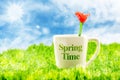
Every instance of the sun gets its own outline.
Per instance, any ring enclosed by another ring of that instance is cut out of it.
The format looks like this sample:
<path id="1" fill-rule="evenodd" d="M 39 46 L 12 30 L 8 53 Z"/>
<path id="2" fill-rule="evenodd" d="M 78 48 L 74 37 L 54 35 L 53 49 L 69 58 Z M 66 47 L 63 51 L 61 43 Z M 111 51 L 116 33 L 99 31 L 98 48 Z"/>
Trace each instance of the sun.
<path id="1" fill-rule="evenodd" d="M 6 13 L 7 17 L 10 22 L 15 22 L 21 20 L 24 14 L 24 11 L 22 5 L 17 4 L 14 3 L 10 4 L 8 7 L 7 5 Z"/>

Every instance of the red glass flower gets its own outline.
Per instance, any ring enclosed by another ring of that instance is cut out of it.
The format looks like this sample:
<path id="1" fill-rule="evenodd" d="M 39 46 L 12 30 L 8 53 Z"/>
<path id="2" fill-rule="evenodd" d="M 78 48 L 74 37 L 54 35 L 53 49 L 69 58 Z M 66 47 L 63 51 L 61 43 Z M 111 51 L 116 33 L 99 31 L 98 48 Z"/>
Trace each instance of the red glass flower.
<path id="1" fill-rule="evenodd" d="M 85 22 L 87 18 L 90 14 L 84 14 L 80 12 L 76 12 L 75 14 L 78 18 L 81 23 L 84 23 Z"/>

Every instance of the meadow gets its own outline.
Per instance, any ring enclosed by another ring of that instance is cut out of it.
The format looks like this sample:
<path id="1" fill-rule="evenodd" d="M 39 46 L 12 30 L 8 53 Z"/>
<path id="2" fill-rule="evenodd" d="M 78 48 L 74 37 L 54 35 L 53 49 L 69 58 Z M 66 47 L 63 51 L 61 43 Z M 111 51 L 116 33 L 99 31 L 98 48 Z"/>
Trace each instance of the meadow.
<path id="1" fill-rule="evenodd" d="M 34 44 L 30 46 L 25 50 L 17 49 L 10 49 L 1 53 L 0 54 L 0 80 L 120 80 L 120 44 L 116 43 L 108 44 L 109 45 L 101 44 L 101 46 L 100 52 L 97 58 L 85 69 L 78 67 L 66 69 L 61 69 L 57 68 L 55 64 L 54 47 L 53 45 L 49 46 L 43 45 L 45 44 L 39 43 L 41 44 Z M 96 45 L 94 42 L 90 42 L 88 46 L 87 59 L 88 60 L 89 60 L 92 54 L 95 50 L 96 49 Z"/>

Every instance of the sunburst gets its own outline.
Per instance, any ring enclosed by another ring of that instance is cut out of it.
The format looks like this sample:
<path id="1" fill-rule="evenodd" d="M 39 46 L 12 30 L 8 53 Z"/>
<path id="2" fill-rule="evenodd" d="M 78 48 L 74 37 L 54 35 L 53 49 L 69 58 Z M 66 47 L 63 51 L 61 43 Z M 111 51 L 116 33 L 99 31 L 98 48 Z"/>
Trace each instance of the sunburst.
<path id="1" fill-rule="evenodd" d="M 24 14 L 24 11 L 22 5 L 14 3 L 13 3 L 8 6 L 7 7 L 6 11 L 6 15 L 9 21 L 11 22 L 15 22 L 21 20 Z"/>

